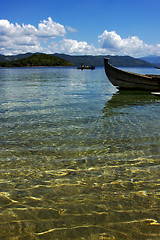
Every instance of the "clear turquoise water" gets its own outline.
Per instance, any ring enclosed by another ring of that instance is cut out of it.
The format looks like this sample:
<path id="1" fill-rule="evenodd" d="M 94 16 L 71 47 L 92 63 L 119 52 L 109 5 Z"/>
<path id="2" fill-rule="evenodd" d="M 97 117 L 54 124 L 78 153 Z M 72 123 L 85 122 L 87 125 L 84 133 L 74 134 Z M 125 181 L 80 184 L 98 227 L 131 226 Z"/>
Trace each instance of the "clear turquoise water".
<path id="1" fill-rule="evenodd" d="M 119 92 L 109 82 L 105 75 L 103 68 L 98 68 L 93 71 L 87 70 L 82 71 L 72 68 L 18 68 L 16 69 L 0 69 L 0 239 L 7 240 L 43 239 L 47 240 L 54 239 L 82 239 L 93 240 L 102 239 L 131 240 L 136 239 L 143 240 L 160 240 L 160 235 L 160 129 L 160 98 L 145 92 L 129 92 L 125 91 Z M 129 70 L 142 73 L 160 73 L 155 69 L 129 69 Z"/>

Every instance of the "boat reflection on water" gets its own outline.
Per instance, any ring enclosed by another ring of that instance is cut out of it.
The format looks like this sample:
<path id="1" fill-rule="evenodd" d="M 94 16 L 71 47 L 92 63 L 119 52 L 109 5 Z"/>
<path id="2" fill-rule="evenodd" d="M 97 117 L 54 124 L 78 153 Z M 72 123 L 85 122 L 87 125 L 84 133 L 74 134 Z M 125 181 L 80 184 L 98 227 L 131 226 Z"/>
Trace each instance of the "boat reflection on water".
<path id="1" fill-rule="evenodd" d="M 152 103 L 159 100 L 159 98 L 153 95 L 152 96 L 150 92 L 139 91 L 121 90 L 112 95 L 112 98 L 108 101 L 107 101 L 103 110 L 104 116 L 106 115 L 106 116 L 112 112 L 116 112 L 116 110 L 121 109 L 127 108 L 133 106 L 143 106 L 147 104 L 154 104 Z"/>

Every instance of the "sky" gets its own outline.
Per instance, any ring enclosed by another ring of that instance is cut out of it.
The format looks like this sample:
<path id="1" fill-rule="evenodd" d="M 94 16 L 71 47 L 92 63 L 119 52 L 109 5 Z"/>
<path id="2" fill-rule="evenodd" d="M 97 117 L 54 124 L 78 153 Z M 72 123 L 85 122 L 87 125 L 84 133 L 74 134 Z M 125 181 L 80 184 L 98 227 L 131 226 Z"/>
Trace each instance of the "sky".
<path id="1" fill-rule="evenodd" d="M 0 54 L 7 55 L 13 55 L 30 52 L 38 52 L 51 54 L 60 53 L 75 55 L 127 55 L 138 58 L 150 55 L 156 55 L 160 56 L 160 0 L 79 0 L 29 0 L 25 1 L 21 0 L 1 0 L 0 13 Z"/>

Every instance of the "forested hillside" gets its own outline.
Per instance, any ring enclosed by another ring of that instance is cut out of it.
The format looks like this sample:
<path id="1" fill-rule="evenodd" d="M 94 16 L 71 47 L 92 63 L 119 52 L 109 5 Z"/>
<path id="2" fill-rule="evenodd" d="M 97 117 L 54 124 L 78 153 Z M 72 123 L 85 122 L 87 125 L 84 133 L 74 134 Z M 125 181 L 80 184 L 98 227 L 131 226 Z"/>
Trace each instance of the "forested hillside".
<path id="1" fill-rule="evenodd" d="M 73 64 L 57 56 L 54 56 L 46 54 L 34 54 L 31 56 L 26 58 L 22 58 L 18 60 L 4 62 L 0 62 L 0 67 L 25 67 L 42 66 L 73 66 Z"/>

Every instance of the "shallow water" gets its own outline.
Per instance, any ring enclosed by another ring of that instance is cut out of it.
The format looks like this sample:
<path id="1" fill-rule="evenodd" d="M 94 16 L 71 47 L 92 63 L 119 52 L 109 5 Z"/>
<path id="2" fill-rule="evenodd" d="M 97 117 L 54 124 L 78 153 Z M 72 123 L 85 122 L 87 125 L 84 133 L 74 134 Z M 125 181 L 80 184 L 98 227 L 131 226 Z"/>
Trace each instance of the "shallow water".
<path id="1" fill-rule="evenodd" d="M 98 68 L 92 71 L 88 70 L 81 71 L 74 68 L 19 68 L 15 69 L 0 69 L 0 215 L 0 239 L 6 240 L 73 239 L 82 239 L 93 240 L 101 239 L 132 240 L 136 239 L 145 240 L 160 240 L 160 174 L 160 98 L 145 92 L 131 92 L 123 91 L 119 92 L 110 84 L 105 75 L 103 68 Z M 143 73 L 159 73 L 157 69 L 128 69 L 132 71 Z"/>

